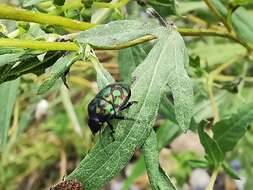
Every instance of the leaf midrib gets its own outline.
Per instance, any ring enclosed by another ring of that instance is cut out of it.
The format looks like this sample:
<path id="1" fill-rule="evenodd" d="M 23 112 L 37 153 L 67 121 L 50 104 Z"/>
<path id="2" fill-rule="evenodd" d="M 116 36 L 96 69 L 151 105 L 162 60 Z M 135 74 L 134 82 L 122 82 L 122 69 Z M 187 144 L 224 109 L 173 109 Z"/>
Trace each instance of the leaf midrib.
<path id="1" fill-rule="evenodd" d="M 91 179 L 95 174 L 96 176 L 96 173 L 108 163 L 114 155 L 117 151 L 118 153 L 118 151 L 128 138 L 134 128 L 134 127 L 133 125 L 123 141 L 122 142 L 114 152 L 116 152 L 114 153 L 112 154 L 107 161 L 106 160 L 102 166 L 101 164 L 101 167 L 96 170 L 88 179 L 87 177 L 87 181 L 89 181 L 89 179 Z M 145 105 L 147 97 L 146 95 L 144 99 L 144 100 L 139 112 L 140 113 L 141 113 L 142 109 L 143 109 L 143 105 Z M 161 58 L 161 56 L 163 52 L 166 48 L 164 46 L 158 58 L 158 62 L 157 60 L 158 63 Z M 158 67 L 159 64 L 156 64 L 155 68 L 154 73 L 156 73 L 156 71 Z M 152 83 L 154 79 L 155 74 L 153 76 L 152 74 L 151 82 L 150 84 L 153 84 Z M 147 94 L 149 94 L 150 89 L 151 85 L 148 86 Z M 140 114 L 139 115 L 138 113 L 138 119 L 140 118 Z"/>
<path id="2" fill-rule="evenodd" d="M 240 120 L 237 120 L 233 126 L 233 127 L 228 128 L 228 130 L 227 130 L 224 132 L 219 136 L 217 137 L 219 138 L 214 138 L 218 141 L 222 138 L 228 133 L 231 131 L 229 129 L 232 129 L 239 126 L 238 124 L 240 123 Z M 244 119 L 248 117 L 248 116 L 252 114 L 251 112 L 247 112 L 249 113 L 245 115 L 244 118 Z M 226 120 L 229 121 L 229 119 Z"/>

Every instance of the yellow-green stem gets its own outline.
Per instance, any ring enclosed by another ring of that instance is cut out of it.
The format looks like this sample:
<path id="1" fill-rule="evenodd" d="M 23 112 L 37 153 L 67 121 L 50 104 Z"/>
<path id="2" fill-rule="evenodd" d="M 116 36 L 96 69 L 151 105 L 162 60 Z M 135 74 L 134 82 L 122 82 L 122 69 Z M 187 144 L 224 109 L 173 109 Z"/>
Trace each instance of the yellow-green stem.
<path id="1" fill-rule="evenodd" d="M 219 171 L 219 170 L 217 167 L 213 172 L 208 185 L 205 190 L 213 190 L 214 184 L 218 175 Z"/>
<path id="2" fill-rule="evenodd" d="M 206 79 L 207 85 L 207 90 L 211 103 L 212 110 L 214 119 L 214 123 L 220 120 L 219 115 L 219 114 L 217 105 L 215 99 L 213 91 L 213 81 L 218 79 L 220 75 L 220 73 L 228 67 L 235 63 L 237 63 L 237 61 L 242 59 L 246 57 L 247 55 L 247 54 L 245 55 L 240 55 L 235 58 L 232 60 L 219 66 L 211 72 L 209 74 Z"/>
<path id="3" fill-rule="evenodd" d="M 31 40 L 24 40 L 5 38 L 0 38 L 0 47 L 10 47 L 23 48 L 27 48 L 39 50 L 63 50 L 74 51 L 78 50 L 78 48 L 76 44 L 72 42 L 50 42 Z M 225 37 L 237 41 L 226 32 L 222 32 L 213 30 L 205 29 L 199 29 L 181 28 L 176 29 L 184 36 L 216 36 Z M 155 39 L 156 37 L 152 35 L 148 35 L 134 40 L 130 42 L 112 47 L 103 47 L 105 48 L 97 47 L 92 47 L 95 49 L 101 49 L 114 50 L 126 48 L 132 46 L 151 40 Z"/>
<path id="4" fill-rule="evenodd" d="M 223 64 L 222 64 L 215 69 L 210 73 L 210 75 L 212 79 L 214 78 L 224 70 L 230 66 L 236 63 L 237 63 L 237 61 L 241 60 L 248 56 L 247 54 L 245 55 L 239 55 L 237 56 L 233 59 Z"/>
<path id="5" fill-rule="evenodd" d="M 211 76 L 210 78 L 210 74 L 207 78 L 207 89 L 211 104 L 211 106 L 213 114 L 214 119 L 214 123 L 218 121 L 219 121 L 219 114 L 217 105 L 215 99 L 213 91 L 213 80 Z"/>
<path id="6" fill-rule="evenodd" d="M 235 34 L 224 31 L 217 30 L 211 29 L 200 29 L 182 28 L 178 28 L 177 30 L 184 36 L 217 36 L 227 38 L 236 42 L 240 44 L 246 48 L 249 52 L 252 51 L 252 48 L 246 43 L 237 38 Z"/>
<path id="7" fill-rule="evenodd" d="M 218 75 L 214 77 L 214 80 L 217 81 L 230 82 L 235 80 L 239 77 L 237 76 L 232 76 L 222 75 Z M 248 82 L 252 83 L 253 81 L 253 77 L 247 77 L 247 76 L 242 79 L 246 82 Z"/>
<path id="8" fill-rule="evenodd" d="M 209 8 L 215 15 L 216 16 L 220 19 L 230 33 L 231 30 L 231 27 L 227 22 L 225 18 L 221 15 L 215 7 L 210 0 L 204 0 L 204 1 Z"/>
<path id="9" fill-rule="evenodd" d="M 77 51 L 79 48 L 75 43 L 71 42 L 50 42 L 42 41 L 28 40 L 24 40 L 5 38 L 0 38 L 0 47 L 7 47 L 24 48 L 24 49 L 27 48 L 37 50 L 43 50 L 47 51 L 56 50 L 64 50 L 73 51 Z"/>
<path id="10" fill-rule="evenodd" d="M 8 47 L 23 48 L 27 48 L 37 50 L 53 51 L 58 50 L 73 51 L 77 51 L 79 48 L 75 43 L 71 42 L 50 42 L 42 41 L 28 40 L 24 40 L 5 38 L 0 38 L 0 47 Z M 109 47 L 97 47 L 93 46 L 94 49 L 101 50 L 116 50 L 125 48 L 140 44 L 150 40 L 155 39 L 155 36 L 149 35 L 142 37 L 134 40 L 127 43 Z"/>
<path id="11" fill-rule="evenodd" d="M 95 26 L 95 24 L 88 23 L 86 22 L 82 22 L 75 20 L 69 19 L 64 17 L 35 12 L 29 11 L 16 7 L 11 6 L 4 4 L 0 4 L 0 19 L 7 19 L 21 21 L 33 22 L 42 24 L 57 25 L 76 30 L 85 30 Z"/>
<path id="12" fill-rule="evenodd" d="M 57 25 L 72 29 L 79 30 L 85 30 L 95 26 L 95 24 L 88 23 L 86 22 L 82 22 L 70 19 L 64 17 L 51 15 L 47 14 L 28 11 L 23 9 L 3 4 L 0 4 L 0 19 L 7 19 L 23 21 L 32 22 L 43 24 Z M 212 29 L 198 29 L 182 28 L 178 28 L 178 30 L 182 35 L 189 36 L 199 36 L 203 35 L 208 36 L 218 36 L 228 38 L 244 46 L 249 51 L 253 50 L 246 44 L 246 43 L 238 39 L 233 33 L 229 33 L 225 31 L 216 30 Z M 106 6 L 110 7 L 110 6 L 114 7 L 121 6 L 125 5 L 129 0 L 122 0 L 122 1 L 114 3 L 105 3 L 99 4 L 98 2 L 93 6 L 102 6 L 102 4 L 109 4 Z M 112 48 L 115 49 L 119 49 L 117 48 Z M 72 48 L 69 49 L 72 50 Z"/>

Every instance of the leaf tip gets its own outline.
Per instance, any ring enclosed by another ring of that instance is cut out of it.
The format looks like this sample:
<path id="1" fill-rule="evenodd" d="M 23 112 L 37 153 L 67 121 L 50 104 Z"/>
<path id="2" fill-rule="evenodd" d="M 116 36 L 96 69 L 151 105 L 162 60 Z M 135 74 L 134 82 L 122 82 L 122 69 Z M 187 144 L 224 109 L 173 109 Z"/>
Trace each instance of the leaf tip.
<path id="1" fill-rule="evenodd" d="M 49 79 L 48 79 L 42 83 L 39 87 L 37 91 L 37 94 L 40 95 L 45 94 L 53 85 L 54 83 L 55 82 Z"/>

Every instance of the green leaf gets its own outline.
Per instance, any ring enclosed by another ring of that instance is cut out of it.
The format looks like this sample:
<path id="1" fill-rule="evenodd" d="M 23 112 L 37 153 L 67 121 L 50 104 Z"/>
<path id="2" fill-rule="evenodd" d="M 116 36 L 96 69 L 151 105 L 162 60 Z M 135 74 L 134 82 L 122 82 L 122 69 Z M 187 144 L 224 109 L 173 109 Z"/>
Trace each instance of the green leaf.
<path id="1" fill-rule="evenodd" d="M 170 88 L 172 92 L 175 113 L 178 125 L 180 126 L 183 131 L 186 131 L 189 127 L 192 116 L 193 108 L 193 89 L 191 81 L 185 69 L 185 65 L 187 64 L 188 60 L 188 56 L 186 52 L 186 48 L 183 46 L 178 46 L 174 49 L 175 57 L 171 54 L 167 56 L 172 59 L 167 60 L 171 65 L 171 72 L 168 79 L 168 85 Z M 174 42 L 169 42 L 172 43 Z"/>
<path id="2" fill-rule="evenodd" d="M 152 130 L 149 137 L 147 138 L 145 143 L 142 149 L 143 150 L 146 167 L 150 183 L 151 183 L 152 190 L 174 190 L 176 189 L 169 178 L 163 171 L 159 164 L 159 157 L 158 146 L 155 132 Z"/>
<path id="3" fill-rule="evenodd" d="M 22 4 L 24 8 L 25 7 L 26 7 L 34 5 L 38 3 L 40 3 L 44 1 L 47 1 L 45 0 L 24 0 Z"/>
<path id="4" fill-rule="evenodd" d="M 174 102 L 174 108 L 177 122 L 179 126 L 185 132 L 189 127 L 192 115 L 193 103 L 193 90 L 191 81 L 184 67 L 188 64 L 188 55 L 184 43 L 180 43 L 178 42 L 183 42 L 181 36 L 177 34 L 179 33 L 173 32 L 174 38 L 170 38 L 170 43 L 175 44 L 173 43 L 178 43 L 178 44 L 172 47 L 167 48 L 171 50 L 163 57 L 158 57 L 159 61 L 163 61 L 169 63 L 165 66 L 168 67 L 171 72 L 167 74 L 167 84 L 171 90 Z M 133 78 L 138 80 L 139 75 L 143 74 L 145 67 L 152 68 L 151 62 L 144 62 L 142 65 L 143 67 L 138 67 L 133 74 Z M 161 40 L 167 41 L 162 36 Z"/>
<path id="5" fill-rule="evenodd" d="M 80 55 L 76 53 L 72 53 L 70 54 L 60 58 L 57 62 L 53 65 L 52 70 L 50 74 L 50 77 L 43 82 L 40 86 L 38 90 L 38 94 L 43 94 L 49 90 L 55 83 L 57 79 L 64 75 L 65 72 L 69 70 L 70 67 L 74 62 L 75 61 L 80 58 Z"/>
<path id="6" fill-rule="evenodd" d="M 168 82 L 167 84 L 171 90 L 174 102 L 174 108 L 177 122 L 179 126 L 184 132 L 189 128 L 189 124 L 192 116 L 193 100 L 193 93 L 192 84 L 190 78 L 189 78 L 185 69 L 185 65 L 187 65 L 188 61 L 188 56 L 184 44 L 181 43 L 181 45 L 170 48 L 172 50 L 165 57 L 161 57 L 158 59 L 166 59 L 168 63 L 167 67 L 171 70 L 167 77 Z M 138 79 L 139 75 L 143 73 L 143 68 L 138 66 L 133 75 L 133 79 Z M 178 37 L 180 36 L 175 37 L 173 40 L 167 43 L 174 43 L 174 40 L 177 41 L 183 40 Z M 142 65 L 145 67 L 152 67 L 148 64 Z"/>
<path id="7" fill-rule="evenodd" d="M 164 147 L 174 140 L 172 139 L 174 139 L 181 134 L 181 131 L 179 127 L 170 121 L 168 119 L 165 123 L 161 124 L 161 125 L 156 132 L 157 140 L 157 144 L 159 151 Z M 137 162 L 133 165 L 133 168 L 131 173 L 128 177 L 124 183 L 122 190 L 128 190 L 135 179 L 139 176 L 145 171 L 145 167 L 144 158 L 142 155 Z"/>
<path id="8" fill-rule="evenodd" d="M 0 67 L 2 67 L 6 65 L 7 64 L 13 65 L 18 61 L 22 61 L 35 56 L 43 52 L 37 51 L 25 50 L 21 49 L 9 48 L 1 48 L 0 53 Z"/>
<path id="9" fill-rule="evenodd" d="M 253 24 L 252 19 L 253 21 L 253 17 L 252 13 L 251 13 L 244 8 L 242 7 L 240 7 L 233 12 L 232 17 L 232 24 L 235 31 L 240 38 L 251 45 L 252 48 L 253 46 Z"/>
<path id="10" fill-rule="evenodd" d="M 149 0 L 148 3 L 150 5 L 163 17 L 166 18 L 164 17 L 170 16 L 176 13 L 176 11 L 175 0 Z"/>
<path id="11" fill-rule="evenodd" d="M 131 88 L 132 92 L 131 99 L 139 102 L 131 107 L 130 108 L 125 116 L 136 119 L 133 121 L 119 121 L 115 129 L 115 141 L 112 141 L 109 134 L 110 132 L 109 128 L 105 128 L 102 137 L 93 148 L 80 164 L 67 178 L 70 179 L 76 179 L 84 183 L 86 189 L 96 190 L 101 188 L 101 186 L 113 178 L 128 162 L 132 156 L 136 148 L 140 147 L 144 143 L 146 138 L 149 136 L 151 128 L 153 127 L 158 111 L 161 96 L 167 84 L 170 80 L 175 81 L 171 79 L 171 73 L 179 67 L 184 69 L 185 61 L 185 48 L 183 40 L 179 34 L 175 31 L 170 32 L 164 28 L 160 28 L 163 29 L 159 31 L 161 35 L 161 39 L 157 41 L 155 45 L 149 53 L 144 62 L 137 67 L 135 72 L 136 80 Z M 178 88 L 183 88 L 187 81 L 176 89 L 180 91 Z M 187 100 L 183 105 L 188 105 Z M 107 83 L 108 78 L 103 82 Z M 189 96 L 189 93 L 184 94 Z M 104 29 L 103 32 L 107 33 Z M 187 108 L 189 111 L 191 108 Z"/>
<path id="12" fill-rule="evenodd" d="M 63 6 L 65 2 L 65 0 L 53 0 L 54 5 L 59 6 Z"/>
<path id="13" fill-rule="evenodd" d="M 29 54 L 29 52 L 23 55 L 20 59 L 19 58 L 20 63 L 14 66 L 12 65 L 16 63 L 14 62 L 11 64 L 3 65 L 5 66 L 0 67 L 0 73 L 3 73 L 0 77 L 0 83 L 18 78 L 18 77 L 27 73 L 33 73 L 37 75 L 44 73 L 46 68 L 47 68 L 54 64 L 58 58 L 62 55 L 62 52 L 47 52 L 42 62 L 37 56 L 37 52 Z"/>
<path id="14" fill-rule="evenodd" d="M 100 25 L 96 27 L 79 33 L 75 38 L 75 39 L 78 43 L 85 44 L 89 44 L 93 46 L 94 47 L 101 48 L 105 48 L 109 49 L 121 44 L 124 44 L 128 42 L 144 36 L 152 34 L 156 34 L 160 27 L 162 30 L 162 27 L 155 23 L 139 21 L 135 20 L 120 20 L 118 21 L 111 22 L 109 23 L 104 25 Z"/>
<path id="15" fill-rule="evenodd" d="M 241 5 L 250 4 L 251 3 L 252 5 L 253 1 L 251 0 L 233 0 L 233 4 L 236 5 Z"/>
<path id="16" fill-rule="evenodd" d="M 87 59 L 92 62 L 94 66 L 97 73 L 97 84 L 99 89 L 101 89 L 110 84 L 115 82 L 114 78 L 111 76 L 109 72 L 105 69 L 104 68 L 100 63 L 98 59 L 94 53 L 93 52 L 89 52 L 89 55 L 87 55 Z"/>
<path id="17" fill-rule="evenodd" d="M 35 40 L 48 40 L 46 39 L 50 38 L 49 34 L 47 34 L 43 29 L 42 31 L 41 26 L 40 24 L 30 23 L 29 25 L 29 29 L 25 32 L 27 33 L 22 34 L 22 38 L 30 40 L 30 39 Z"/>
<path id="18" fill-rule="evenodd" d="M 11 120 L 12 112 L 16 99 L 17 93 L 18 95 L 18 90 L 20 82 L 19 78 L 15 80 L 8 82 L 6 82 L 0 85 L 0 97 L 2 97 L 0 100 L 0 145 L 0 152 L 6 146 L 8 138 L 8 128 L 9 130 Z"/>
<path id="19" fill-rule="evenodd" d="M 119 67 L 121 79 L 127 83 L 129 83 L 129 85 L 132 81 L 131 76 L 132 73 L 135 69 L 146 57 L 151 48 L 151 44 L 149 42 L 146 46 L 146 48 L 145 49 L 144 44 L 128 48 L 124 49 L 119 51 L 118 60 Z"/>
<path id="20" fill-rule="evenodd" d="M 14 63 L 18 61 L 19 61 L 20 57 L 26 52 L 23 51 L 18 51 L 14 53 L 4 53 L 0 55 L 0 67 L 4 66 L 6 64 Z"/>
<path id="21" fill-rule="evenodd" d="M 227 16 L 227 9 L 226 8 L 221 1 L 217 0 L 211 0 L 210 4 L 211 2 L 212 4 L 224 18 L 225 17 Z"/>
<path id="22" fill-rule="evenodd" d="M 209 42 L 208 40 L 205 42 L 199 42 L 195 43 L 194 47 L 189 49 L 190 56 L 191 55 L 196 55 L 200 57 L 201 66 L 202 65 L 206 65 L 204 64 L 208 63 L 208 66 L 212 66 L 218 64 L 224 63 L 229 61 L 235 57 L 237 55 L 242 55 L 244 54 L 248 51 L 240 45 L 239 44 L 225 43 L 214 43 L 216 42 L 210 40 Z"/>
<path id="23" fill-rule="evenodd" d="M 166 95 L 167 94 L 165 94 L 161 101 L 159 112 L 162 115 L 174 123 L 177 123 L 175 112 L 173 105 L 173 104 Z"/>
<path id="24" fill-rule="evenodd" d="M 199 9 L 207 9 L 207 8 L 204 2 L 202 1 L 181 1 L 176 3 L 178 3 L 177 9 L 177 13 L 178 11 L 179 15 L 185 14 L 192 11 L 197 11 Z"/>
<path id="25" fill-rule="evenodd" d="M 193 168 L 208 168 L 208 166 L 209 166 L 207 161 L 205 160 L 192 160 L 194 159 L 190 160 L 187 161 L 188 165 L 192 167 Z"/>
<path id="26" fill-rule="evenodd" d="M 198 134 L 199 134 L 200 141 L 204 148 L 207 155 L 207 160 L 211 162 L 210 164 L 214 165 L 216 168 L 224 159 L 224 155 L 222 151 L 217 142 L 213 139 L 205 132 L 204 133 L 204 128 L 203 124 L 200 124 L 200 126 L 198 130 Z"/>
<path id="27" fill-rule="evenodd" d="M 230 165 L 229 165 L 225 162 L 223 162 L 222 166 L 224 170 L 228 175 L 234 179 L 235 179 L 239 180 L 240 178 L 236 172 L 236 171 L 233 170 Z"/>
<path id="28" fill-rule="evenodd" d="M 246 10 L 246 9 L 242 7 L 238 7 L 233 13 L 231 19 L 232 25 L 235 31 L 240 38 L 251 45 L 253 48 L 253 24 L 252 19 L 253 21 L 253 15 Z M 224 5 L 218 0 L 211 0 L 213 4 L 215 7 L 224 18 L 226 18 L 228 14 L 228 11 Z"/>
<path id="29" fill-rule="evenodd" d="M 251 102 L 250 104 L 246 104 L 242 105 L 241 109 L 239 109 L 237 113 L 232 115 L 228 118 L 220 121 L 213 126 L 213 129 L 214 137 L 213 137 L 219 145 L 221 149 L 224 153 L 233 149 L 236 144 L 245 133 L 249 125 L 253 120 L 253 105 Z"/>
<path id="30" fill-rule="evenodd" d="M 208 99 L 204 98 L 203 100 L 198 102 L 195 104 L 193 113 L 195 121 L 199 123 L 201 121 L 205 119 L 207 119 L 213 116 L 210 99 Z M 218 93 L 217 93 L 215 97 L 215 101 L 218 106 L 220 106 L 227 100 L 229 93 L 226 92 L 226 91 L 222 91 Z"/>

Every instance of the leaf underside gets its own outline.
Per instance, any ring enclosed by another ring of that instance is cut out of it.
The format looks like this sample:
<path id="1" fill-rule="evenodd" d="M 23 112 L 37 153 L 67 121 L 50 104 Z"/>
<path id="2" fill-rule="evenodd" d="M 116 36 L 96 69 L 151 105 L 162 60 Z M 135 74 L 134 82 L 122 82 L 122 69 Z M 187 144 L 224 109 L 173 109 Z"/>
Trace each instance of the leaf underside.
<path id="1" fill-rule="evenodd" d="M 121 121 L 114 123 L 115 129 L 115 141 L 112 141 L 109 134 L 110 132 L 108 128 L 104 129 L 102 136 L 90 152 L 86 156 L 79 165 L 67 178 L 72 179 L 76 179 L 84 183 L 86 189 L 90 189 L 94 190 L 99 189 L 107 182 L 111 180 L 128 162 L 132 156 L 136 148 L 142 146 L 149 134 L 155 122 L 158 111 L 160 100 L 166 86 L 169 85 L 172 89 L 177 116 L 183 120 L 179 122 L 185 131 L 189 125 L 192 111 L 192 91 L 191 84 L 184 67 L 187 62 L 186 52 L 184 43 L 180 35 L 175 31 L 169 31 L 165 28 L 159 27 L 159 39 L 147 56 L 143 63 L 138 66 L 133 74 L 135 81 L 131 88 L 132 92 L 131 100 L 139 102 L 130 108 L 126 116 L 135 119 L 135 121 Z M 98 75 L 105 75 L 98 77 L 104 80 L 104 84 L 111 81 L 101 67 L 96 67 Z M 99 39 L 94 39 L 93 44 L 100 44 L 95 41 Z M 178 107 L 180 104 L 186 109 L 182 109 Z M 106 33 L 106 28 L 99 28 Z M 125 37 L 123 42 L 121 38 L 119 43 L 123 43 L 126 38 Z M 141 28 L 145 31 L 142 23 Z M 175 92 L 176 89 L 180 92 Z"/>

